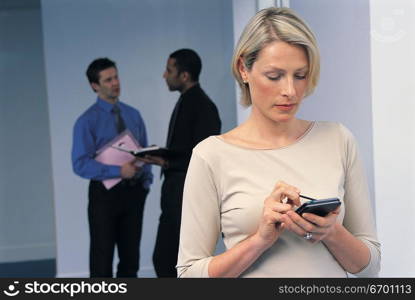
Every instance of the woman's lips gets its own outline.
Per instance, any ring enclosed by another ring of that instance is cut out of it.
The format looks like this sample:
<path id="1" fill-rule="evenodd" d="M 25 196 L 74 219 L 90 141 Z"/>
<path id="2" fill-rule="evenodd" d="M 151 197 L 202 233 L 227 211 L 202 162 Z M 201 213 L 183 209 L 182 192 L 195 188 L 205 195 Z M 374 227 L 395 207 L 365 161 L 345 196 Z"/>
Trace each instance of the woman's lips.
<path id="1" fill-rule="evenodd" d="M 278 109 L 284 111 L 288 111 L 292 110 L 295 106 L 295 104 L 279 104 L 275 105 Z"/>

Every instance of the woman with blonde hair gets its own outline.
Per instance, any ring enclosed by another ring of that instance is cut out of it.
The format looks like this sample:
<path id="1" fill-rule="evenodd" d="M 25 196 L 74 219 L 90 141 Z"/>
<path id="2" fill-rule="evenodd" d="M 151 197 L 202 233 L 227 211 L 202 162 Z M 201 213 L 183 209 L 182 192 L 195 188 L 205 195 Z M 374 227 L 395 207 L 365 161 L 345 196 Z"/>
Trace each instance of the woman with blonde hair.
<path id="1" fill-rule="evenodd" d="M 310 121 L 298 119 L 296 114 L 304 98 L 312 93 L 318 82 L 320 61 L 318 48 L 314 35 L 304 21 L 289 8 L 268 8 L 258 12 L 250 21 L 241 36 L 235 50 L 232 65 L 233 73 L 242 91 L 242 105 L 253 107 L 247 122 L 222 135 L 209 137 L 195 147 L 187 174 L 184 191 L 180 245 L 177 268 L 179 277 L 347 277 L 349 273 L 362 277 L 375 277 L 380 269 L 380 245 L 377 238 L 365 175 L 353 135 L 340 123 Z M 305 201 L 300 198 L 300 193 L 315 198 L 340 198 L 341 206 L 324 217 L 312 213 L 296 214 L 295 209 Z M 214 257 L 215 246 L 221 234 L 227 250 Z"/>

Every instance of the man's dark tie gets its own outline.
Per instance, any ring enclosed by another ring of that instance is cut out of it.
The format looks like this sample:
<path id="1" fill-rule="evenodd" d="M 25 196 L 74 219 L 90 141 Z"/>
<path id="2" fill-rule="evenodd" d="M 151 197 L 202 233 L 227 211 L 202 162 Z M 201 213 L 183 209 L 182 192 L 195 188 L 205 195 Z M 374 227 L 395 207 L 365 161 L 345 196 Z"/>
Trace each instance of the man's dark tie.
<path id="1" fill-rule="evenodd" d="M 120 133 L 126 129 L 126 127 L 123 118 L 122 118 L 119 106 L 115 104 L 112 110 L 113 113 L 115 117 L 115 123 L 117 130 L 118 133 Z"/>
<path id="2" fill-rule="evenodd" d="M 115 119 L 115 123 L 118 134 L 119 133 L 123 132 L 126 128 L 125 123 L 121 115 L 121 112 L 119 107 L 116 103 L 111 110 L 114 115 Z M 124 179 L 120 182 L 123 184 L 129 186 L 134 186 L 139 183 L 139 180 L 135 177 L 137 174 L 133 177 L 128 179 Z"/>

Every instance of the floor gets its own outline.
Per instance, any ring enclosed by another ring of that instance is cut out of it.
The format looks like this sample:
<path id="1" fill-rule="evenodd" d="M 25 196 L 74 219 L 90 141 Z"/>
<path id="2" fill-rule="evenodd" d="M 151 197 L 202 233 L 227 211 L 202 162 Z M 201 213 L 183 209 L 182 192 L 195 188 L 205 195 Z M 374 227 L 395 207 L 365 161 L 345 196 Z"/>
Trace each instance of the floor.
<path id="1" fill-rule="evenodd" d="M 48 259 L 46 260 L 26 261 L 22 262 L 8 263 L 0 263 L 0 277 L 47 277 L 51 278 L 56 276 L 56 259 Z"/>

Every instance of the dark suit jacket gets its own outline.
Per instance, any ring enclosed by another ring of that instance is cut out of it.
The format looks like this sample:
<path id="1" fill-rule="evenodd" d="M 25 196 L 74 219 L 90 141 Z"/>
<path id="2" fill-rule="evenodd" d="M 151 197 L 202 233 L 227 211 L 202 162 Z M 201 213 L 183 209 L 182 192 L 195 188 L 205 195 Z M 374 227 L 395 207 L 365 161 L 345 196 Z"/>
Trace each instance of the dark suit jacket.
<path id="1" fill-rule="evenodd" d="M 191 158 L 192 150 L 199 142 L 212 135 L 216 135 L 220 134 L 221 126 L 221 122 L 217 108 L 212 101 L 201 88 L 199 84 L 197 84 L 182 94 L 177 103 L 172 115 L 170 122 L 167 145 L 166 146 L 172 151 L 173 155 L 169 161 L 169 165 L 168 169 L 164 170 L 165 174 L 179 171 L 186 172 Z"/>

